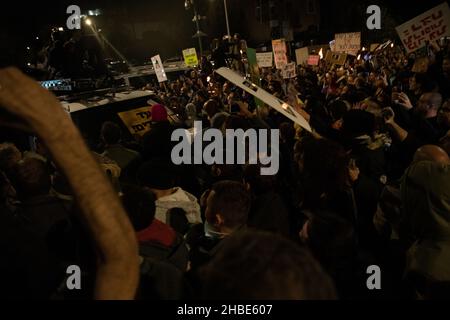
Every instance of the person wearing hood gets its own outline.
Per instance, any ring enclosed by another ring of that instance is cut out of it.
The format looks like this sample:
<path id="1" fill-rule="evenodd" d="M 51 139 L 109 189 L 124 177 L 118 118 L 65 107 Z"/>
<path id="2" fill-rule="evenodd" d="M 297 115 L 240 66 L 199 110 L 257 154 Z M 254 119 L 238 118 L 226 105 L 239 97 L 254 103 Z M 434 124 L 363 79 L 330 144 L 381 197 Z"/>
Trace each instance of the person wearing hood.
<path id="1" fill-rule="evenodd" d="M 200 207 L 196 197 L 188 192 L 179 187 L 176 186 L 176 179 L 175 168 L 163 162 L 157 161 L 152 161 L 142 165 L 138 171 L 137 177 L 141 185 L 147 188 L 155 194 L 156 198 L 155 205 L 156 203 L 155 219 L 156 219 L 164 223 L 171 224 L 170 210 L 174 208 L 179 208 L 185 211 L 187 222 L 190 224 L 194 224 L 201 223 Z"/>
<path id="2" fill-rule="evenodd" d="M 166 108 L 160 104 L 156 104 L 151 107 L 151 129 L 145 133 L 142 139 L 143 158 L 147 161 L 157 158 L 159 159 L 170 160 L 171 151 L 173 146 L 171 139 L 171 136 L 174 129 L 173 125 L 169 122 Z"/>

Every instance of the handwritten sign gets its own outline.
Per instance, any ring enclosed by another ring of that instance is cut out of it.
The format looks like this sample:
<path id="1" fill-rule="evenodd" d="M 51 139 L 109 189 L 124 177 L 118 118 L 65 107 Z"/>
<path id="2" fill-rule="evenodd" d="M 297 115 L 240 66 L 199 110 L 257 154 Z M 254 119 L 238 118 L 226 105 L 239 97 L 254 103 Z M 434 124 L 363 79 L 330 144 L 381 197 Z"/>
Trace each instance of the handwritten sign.
<path id="1" fill-rule="evenodd" d="M 260 68 L 264 68 L 267 67 L 271 68 L 273 64 L 273 53 L 271 52 L 265 52 L 263 53 L 256 53 L 256 55 L 257 63 Z"/>
<path id="2" fill-rule="evenodd" d="M 125 124 L 132 135 L 136 134 L 142 136 L 148 131 L 150 130 L 151 126 L 151 115 L 150 106 L 140 108 L 131 110 L 118 113 L 119 116 L 124 124 Z"/>
<path id="3" fill-rule="evenodd" d="M 198 59 L 197 55 L 196 50 L 195 48 L 190 48 L 182 51 L 185 63 L 187 67 L 194 67 L 198 65 Z"/>
<path id="4" fill-rule="evenodd" d="M 318 55 L 310 55 L 308 58 L 307 63 L 308 65 L 317 66 L 319 64 L 320 56 Z"/>
<path id="5" fill-rule="evenodd" d="M 309 55 L 309 51 L 308 47 L 304 47 L 295 50 L 297 65 L 301 65 L 307 62 Z"/>
<path id="6" fill-rule="evenodd" d="M 151 60 L 158 80 L 158 82 L 162 83 L 161 82 L 167 81 L 167 77 L 165 72 L 164 69 L 161 59 L 159 55 L 157 55 L 151 58 Z"/>
<path id="7" fill-rule="evenodd" d="M 288 79 L 296 77 L 296 66 L 295 62 L 292 62 L 285 65 L 282 70 L 282 75 L 283 79 Z"/>
<path id="8" fill-rule="evenodd" d="M 345 53 L 338 53 L 330 51 L 328 51 L 326 55 L 325 60 L 329 63 L 339 65 L 344 65 L 347 57 L 347 54 Z"/>
<path id="9" fill-rule="evenodd" d="M 273 50 L 274 55 L 275 65 L 277 69 L 283 69 L 283 68 L 288 62 L 287 57 L 287 53 L 286 44 L 284 39 L 280 39 L 276 40 L 272 40 L 272 44 Z"/>
<path id="10" fill-rule="evenodd" d="M 335 34 L 335 51 L 345 53 L 356 56 L 358 51 L 360 50 L 361 44 L 361 33 L 359 32 L 354 32 L 352 33 L 341 33 Z"/>
<path id="11" fill-rule="evenodd" d="M 440 39 L 441 37 L 450 36 L 450 10 L 447 3 L 442 3 L 442 4 L 431 9 L 397 27 L 396 30 L 407 52 L 410 53 L 415 51 L 425 46 L 427 41 L 432 42 Z"/>

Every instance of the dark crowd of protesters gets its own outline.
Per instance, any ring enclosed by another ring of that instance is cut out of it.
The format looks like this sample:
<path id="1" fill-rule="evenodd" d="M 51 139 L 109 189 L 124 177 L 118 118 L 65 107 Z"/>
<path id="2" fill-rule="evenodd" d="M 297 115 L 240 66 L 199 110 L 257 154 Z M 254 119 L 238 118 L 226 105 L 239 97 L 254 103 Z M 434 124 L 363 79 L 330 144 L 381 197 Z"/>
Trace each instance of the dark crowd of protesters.
<path id="1" fill-rule="evenodd" d="M 176 80 L 145 87 L 156 91 L 161 103 L 151 107 L 152 129 L 139 139 L 128 142 L 120 126 L 113 122 L 98 123 L 102 133 L 96 144 L 90 142 L 92 153 L 119 197 L 135 231 L 139 247 L 140 277 L 136 299 L 397 299 L 429 299 L 450 297 L 450 59 L 448 46 L 433 51 L 424 67 L 418 68 L 419 56 L 405 55 L 399 46 L 349 58 L 344 66 L 330 64 L 322 60 L 318 66 L 298 65 L 296 78 L 283 79 L 279 70 L 267 68 L 260 69 L 261 86 L 276 97 L 290 104 L 309 121 L 314 133 L 309 133 L 269 107 L 257 105 L 253 97 L 214 73 L 214 68 L 229 65 L 246 74 L 246 61 L 241 59 L 230 62 L 216 43 L 210 59 L 203 57 L 199 68 L 186 73 Z M 21 150 L 6 141 L 0 144 L 0 195 L 1 295 L 6 297 L 67 299 L 92 297 L 95 274 L 96 256 L 91 234 L 78 213 L 80 209 L 70 185 L 53 161 L 44 141 L 35 137 L 30 150 Z M 275 176 L 260 175 L 260 164 L 173 165 L 171 160 L 173 124 L 169 120 L 165 106 L 175 112 L 187 130 L 200 120 L 204 128 L 231 129 L 280 129 L 280 170 Z M 69 290 L 66 285 L 68 265 L 78 265 L 81 270 L 82 290 Z M 381 269 L 381 290 L 369 290 L 367 268 L 374 265 Z"/>

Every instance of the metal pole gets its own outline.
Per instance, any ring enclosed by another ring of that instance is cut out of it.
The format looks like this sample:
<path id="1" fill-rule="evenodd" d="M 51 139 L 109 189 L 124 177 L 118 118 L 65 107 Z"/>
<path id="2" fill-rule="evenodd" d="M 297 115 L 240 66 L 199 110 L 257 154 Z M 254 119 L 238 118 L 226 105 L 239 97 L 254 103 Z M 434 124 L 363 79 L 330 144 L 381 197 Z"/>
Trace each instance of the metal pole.
<path id="1" fill-rule="evenodd" d="M 193 5 L 194 9 L 195 21 L 196 23 L 197 33 L 199 45 L 200 52 L 200 56 L 204 55 L 203 54 L 202 42 L 201 37 L 200 31 L 199 22 L 197 11 L 195 5 L 195 4 Z"/>
<path id="2" fill-rule="evenodd" d="M 224 4 L 225 16 L 226 22 L 227 34 L 229 38 L 231 37 L 229 23 L 228 15 L 227 4 L 227 0 L 224 0 Z"/>

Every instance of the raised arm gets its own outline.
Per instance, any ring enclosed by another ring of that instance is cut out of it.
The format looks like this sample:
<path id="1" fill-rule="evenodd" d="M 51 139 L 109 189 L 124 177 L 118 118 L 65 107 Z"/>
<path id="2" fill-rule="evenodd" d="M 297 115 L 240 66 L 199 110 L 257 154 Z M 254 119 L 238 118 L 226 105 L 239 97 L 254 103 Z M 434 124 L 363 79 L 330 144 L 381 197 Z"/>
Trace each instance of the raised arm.
<path id="1" fill-rule="evenodd" d="M 58 100 L 49 92 L 15 68 L 0 69 L 0 108 L 21 121 L 20 125 L 9 123 L 18 127 L 27 127 L 38 134 L 49 150 L 55 162 L 68 179 L 84 218 L 90 229 L 99 253 L 94 298 L 99 299 L 134 299 L 139 279 L 139 267 L 137 243 L 134 231 L 122 207 L 118 197 L 115 193 L 86 146 L 79 132 L 61 106 Z"/>

